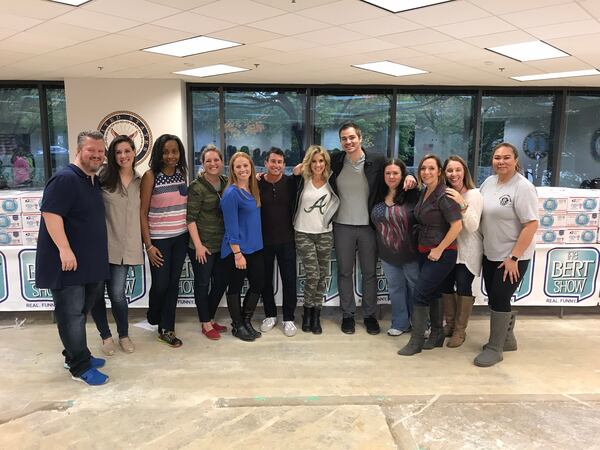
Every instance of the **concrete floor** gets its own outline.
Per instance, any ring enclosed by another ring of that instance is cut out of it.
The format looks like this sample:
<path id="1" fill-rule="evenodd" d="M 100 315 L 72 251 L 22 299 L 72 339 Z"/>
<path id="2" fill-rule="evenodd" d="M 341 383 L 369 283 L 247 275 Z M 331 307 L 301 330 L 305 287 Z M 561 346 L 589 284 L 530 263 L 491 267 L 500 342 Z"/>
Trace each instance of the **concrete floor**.
<path id="1" fill-rule="evenodd" d="M 58 335 L 49 313 L 29 313 L 23 326 L 15 329 L 14 318 L 24 319 L 23 313 L 0 313 L 0 449 L 94 448 L 286 449 L 600 449 L 600 315 L 570 315 L 563 319 L 549 315 L 520 315 L 516 328 L 520 351 L 505 353 L 504 361 L 491 369 L 476 368 L 471 362 L 488 335 L 488 317 L 478 314 L 471 322 L 466 343 L 458 349 L 434 349 L 409 358 L 395 355 L 409 337 L 369 336 L 358 321 L 356 335 L 346 336 L 339 330 L 337 310 L 325 313 L 323 336 L 300 333 L 294 338 L 286 338 L 278 327 L 254 343 L 244 343 L 226 333 L 220 341 L 210 341 L 201 335 L 193 310 L 178 313 L 177 330 L 185 345 L 175 350 L 158 343 L 154 333 L 132 326 L 130 331 L 138 351 L 130 355 L 119 352 L 108 360 L 104 372 L 111 376 L 109 384 L 96 388 L 72 381 L 62 365 Z M 95 326 L 87 325 L 90 348 L 96 356 L 101 356 Z M 132 310 L 132 324 L 142 319 L 143 311 Z M 226 311 L 219 311 L 224 324 Z"/>

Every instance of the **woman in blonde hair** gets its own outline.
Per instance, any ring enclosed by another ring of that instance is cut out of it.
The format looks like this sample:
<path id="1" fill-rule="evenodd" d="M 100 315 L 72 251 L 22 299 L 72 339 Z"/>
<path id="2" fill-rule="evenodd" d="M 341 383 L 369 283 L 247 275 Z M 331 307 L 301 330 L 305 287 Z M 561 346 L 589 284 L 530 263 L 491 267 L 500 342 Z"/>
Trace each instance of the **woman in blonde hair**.
<path id="1" fill-rule="evenodd" d="M 230 159 L 228 185 L 223 194 L 220 204 L 224 220 L 225 231 L 221 247 L 221 258 L 226 260 L 225 264 L 228 269 L 228 277 L 229 283 L 226 296 L 228 307 L 232 320 L 232 334 L 242 340 L 247 341 L 253 341 L 262 335 L 250 323 L 263 288 L 264 278 L 263 243 L 262 239 L 259 190 L 254 165 L 251 159 L 246 153 L 237 152 Z M 242 306 L 241 297 L 241 290 L 246 276 L 249 282 L 249 287 Z"/>
<path id="2" fill-rule="evenodd" d="M 329 274 L 329 260 L 333 243 L 332 222 L 333 217 L 339 205 L 339 199 L 329 184 L 328 179 L 331 172 L 329 154 L 322 146 L 312 145 L 307 150 L 301 166 L 298 188 L 293 220 L 297 253 L 304 266 L 306 275 L 304 287 L 304 312 L 302 324 L 302 331 L 321 335 L 320 315 L 326 283 L 326 278 Z"/>

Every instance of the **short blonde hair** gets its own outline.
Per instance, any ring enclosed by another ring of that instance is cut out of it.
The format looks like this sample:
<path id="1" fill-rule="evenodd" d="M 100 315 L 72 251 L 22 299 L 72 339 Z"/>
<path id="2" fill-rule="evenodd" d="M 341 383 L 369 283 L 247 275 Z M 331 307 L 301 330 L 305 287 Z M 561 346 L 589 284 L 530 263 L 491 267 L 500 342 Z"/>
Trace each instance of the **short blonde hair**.
<path id="1" fill-rule="evenodd" d="M 254 164 L 252 160 L 249 155 L 243 152 L 235 152 L 231 157 L 229 164 L 229 173 L 228 182 L 227 186 L 236 185 L 238 181 L 233 169 L 236 159 L 240 158 L 244 158 L 248 160 L 250 164 L 251 170 L 251 175 L 249 181 L 249 187 L 250 193 L 254 198 L 256 202 L 257 207 L 261 207 L 260 196 L 260 192 L 258 187 L 258 183 L 256 177 L 256 173 Z"/>
<path id="2" fill-rule="evenodd" d="M 322 154 L 325 162 L 325 168 L 323 174 L 324 178 L 328 179 L 331 171 L 330 164 L 330 156 L 326 149 L 319 145 L 310 145 L 306 151 L 302 164 L 302 174 L 305 180 L 312 178 L 312 173 L 311 164 L 312 160 L 315 155 Z"/>

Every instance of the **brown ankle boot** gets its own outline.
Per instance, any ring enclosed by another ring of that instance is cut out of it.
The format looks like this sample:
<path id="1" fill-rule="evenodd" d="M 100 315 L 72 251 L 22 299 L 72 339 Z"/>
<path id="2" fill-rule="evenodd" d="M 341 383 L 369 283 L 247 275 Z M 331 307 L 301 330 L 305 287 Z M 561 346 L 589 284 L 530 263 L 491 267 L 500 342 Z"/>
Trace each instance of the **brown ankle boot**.
<path id="1" fill-rule="evenodd" d="M 452 336 L 455 326 L 455 318 L 457 314 L 457 308 L 456 304 L 457 302 L 455 293 L 451 294 L 443 293 L 442 297 L 444 312 L 444 319 L 445 323 L 444 328 L 444 335 L 448 337 Z"/>
<path id="2" fill-rule="evenodd" d="M 461 346 L 464 342 L 466 337 L 466 330 L 473 306 L 474 302 L 474 296 L 457 296 L 457 313 L 455 327 L 453 334 L 447 344 L 448 347 L 453 348 Z"/>

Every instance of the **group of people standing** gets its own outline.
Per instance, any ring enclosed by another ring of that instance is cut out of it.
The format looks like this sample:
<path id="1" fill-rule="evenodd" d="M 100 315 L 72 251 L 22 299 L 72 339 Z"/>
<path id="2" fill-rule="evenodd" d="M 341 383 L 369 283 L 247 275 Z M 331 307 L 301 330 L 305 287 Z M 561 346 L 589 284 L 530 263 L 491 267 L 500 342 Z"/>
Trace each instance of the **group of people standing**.
<path id="1" fill-rule="evenodd" d="M 221 297 L 226 294 L 233 336 L 251 342 L 275 327 L 278 322 L 273 283 L 276 258 L 282 283 L 283 334 L 290 337 L 296 335 L 296 257 L 303 263 L 305 274 L 302 331 L 322 334 L 320 318 L 333 246 L 337 262 L 342 333 L 355 333 L 354 266 L 357 254 L 362 276 L 363 323 L 368 334 L 378 334 L 376 263 L 380 257 L 388 283 L 392 308 L 391 337 L 411 331 L 410 341 L 397 353 L 408 356 L 443 345 L 446 336 L 450 347 L 462 346 L 474 300 L 470 285 L 482 269 L 491 311 L 490 337 L 474 364 L 487 367 L 501 361 L 503 351 L 517 350 L 510 300 L 528 266 L 534 250 L 533 238 L 537 225 L 537 199 L 535 188 L 519 173 L 518 152 L 510 143 L 498 144 L 492 155 L 494 173 L 476 190 L 467 166 L 460 156 L 450 156 L 443 164 L 436 155 L 423 156 L 414 179 L 402 161 L 363 150 L 360 127 L 348 122 L 338 130 L 343 151 L 330 154 L 319 145 L 311 145 L 292 175 L 286 175 L 284 155 L 279 148 L 270 148 L 265 161 L 266 172 L 257 176 L 251 157 L 240 151 L 230 158 L 228 176 L 223 175 L 224 157 L 217 147 L 208 144 L 200 155 L 203 169 L 188 187 L 184 145 L 176 135 L 162 135 L 154 142 L 148 170 L 141 178 L 135 170 L 135 146 L 126 135 L 112 140 L 105 158 L 103 136 L 96 131 L 79 134 L 75 161 L 50 179 L 44 191 L 36 267 L 36 286 L 51 289 L 59 332 L 64 348 L 65 364 L 74 378 L 92 385 L 105 383 L 109 378 L 98 370 L 106 360 L 92 357 L 85 339 L 85 315 L 91 311 L 101 337 L 103 354 L 114 355 L 116 345 L 107 322 L 104 292 L 106 283 L 122 351 L 130 353 L 136 349 L 128 334 L 126 278 L 132 266 L 143 263 L 143 246 L 150 262 L 151 284 L 147 321 L 158 328 L 158 341 L 177 348 L 183 343 L 175 334 L 175 317 L 181 270 L 187 253 L 193 267 L 195 301 L 203 335 L 215 341 L 228 329 L 214 320 Z M 251 321 L 261 297 L 266 315 L 257 331 Z M 245 279 L 249 284 L 242 299 Z"/>

